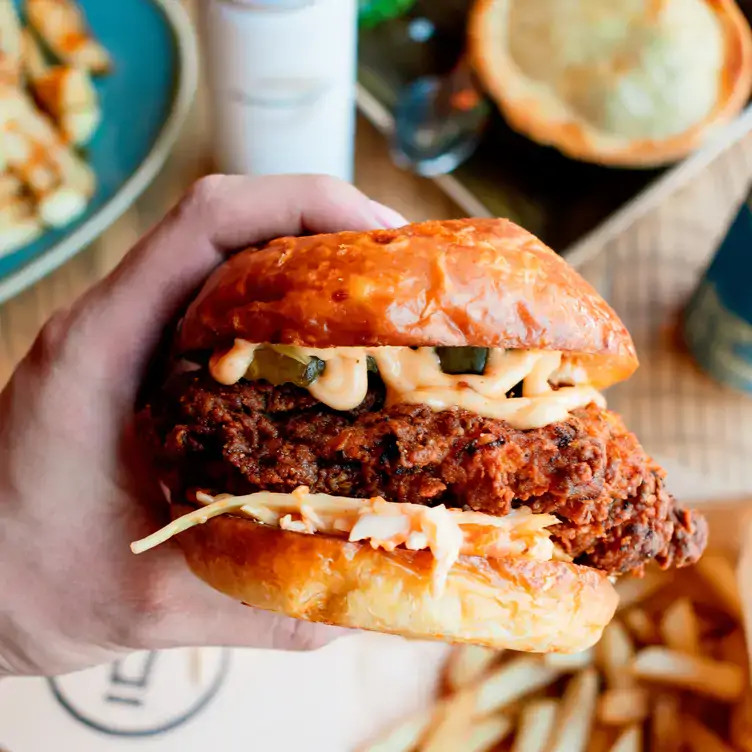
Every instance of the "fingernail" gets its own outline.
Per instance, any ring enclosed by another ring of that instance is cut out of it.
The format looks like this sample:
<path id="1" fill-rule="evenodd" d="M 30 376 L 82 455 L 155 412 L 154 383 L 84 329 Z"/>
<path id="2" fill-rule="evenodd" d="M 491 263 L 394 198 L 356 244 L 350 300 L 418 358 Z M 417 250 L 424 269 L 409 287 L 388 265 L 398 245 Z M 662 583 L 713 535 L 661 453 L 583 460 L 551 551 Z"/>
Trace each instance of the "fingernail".
<path id="1" fill-rule="evenodd" d="M 384 229 L 395 228 L 401 227 L 408 224 L 408 220 L 395 210 L 388 207 L 375 201 L 371 201 L 371 206 L 375 219 L 381 224 Z"/>

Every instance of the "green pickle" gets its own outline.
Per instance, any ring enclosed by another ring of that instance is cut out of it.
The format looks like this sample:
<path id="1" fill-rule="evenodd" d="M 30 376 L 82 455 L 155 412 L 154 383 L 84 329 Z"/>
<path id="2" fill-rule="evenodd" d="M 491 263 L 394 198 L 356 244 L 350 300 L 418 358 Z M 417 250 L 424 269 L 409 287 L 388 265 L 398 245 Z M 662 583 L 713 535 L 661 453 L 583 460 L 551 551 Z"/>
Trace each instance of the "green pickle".
<path id="1" fill-rule="evenodd" d="M 252 381 L 263 379 L 276 386 L 286 383 L 292 383 L 300 387 L 306 387 L 313 383 L 325 370 L 325 362 L 319 358 L 313 357 L 304 363 L 297 359 L 270 349 L 261 349 L 256 351 L 253 361 L 245 374 L 245 378 Z"/>
<path id="2" fill-rule="evenodd" d="M 488 348 L 476 347 L 436 347 L 436 351 L 440 361 L 442 371 L 447 374 L 459 375 L 466 374 L 483 375 L 488 357 Z"/>

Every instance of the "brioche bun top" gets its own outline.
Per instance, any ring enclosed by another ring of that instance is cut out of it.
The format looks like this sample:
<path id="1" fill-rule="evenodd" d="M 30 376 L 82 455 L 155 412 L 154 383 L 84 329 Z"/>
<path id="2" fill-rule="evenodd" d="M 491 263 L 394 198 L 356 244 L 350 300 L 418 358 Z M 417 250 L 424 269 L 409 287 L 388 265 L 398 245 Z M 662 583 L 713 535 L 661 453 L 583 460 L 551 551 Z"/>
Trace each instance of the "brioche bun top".
<path id="1" fill-rule="evenodd" d="M 251 248 L 236 254 L 214 272 L 186 313 L 179 331 L 178 348 L 182 353 L 227 346 L 237 337 L 254 342 L 318 347 L 351 346 L 475 346 L 514 349 L 560 350 L 588 371 L 592 385 L 602 388 L 631 376 L 638 363 L 631 337 L 613 310 L 573 268 L 530 233 L 505 219 L 469 219 L 424 222 L 395 229 L 280 238 L 260 248 Z"/>

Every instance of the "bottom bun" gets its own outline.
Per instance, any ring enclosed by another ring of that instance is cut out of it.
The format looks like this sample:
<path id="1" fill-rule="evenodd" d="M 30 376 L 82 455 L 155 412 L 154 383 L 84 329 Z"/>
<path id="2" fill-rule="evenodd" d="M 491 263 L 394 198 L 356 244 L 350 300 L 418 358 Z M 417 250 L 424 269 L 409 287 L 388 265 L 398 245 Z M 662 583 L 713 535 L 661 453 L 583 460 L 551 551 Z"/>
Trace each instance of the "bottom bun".
<path id="1" fill-rule="evenodd" d="M 415 638 L 474 643 L 496 648 L 535 652 L 577 652 L 595 644 L 616 610 L 618 595 L 606 576 L 598 570 L 568 563 L 509 557 L 494 560 L 462 556 L 450 570 L 443 594 L 434 597 L 430 586 L 434 557 L 427 551 L 396 550 L 389 552 L 327 536 L 284 531 L 234 516 L 219 516 L 179 534 L 178 539 L 192 571 L 216 590 L 254 607 L 279 612 L 300 619 Z M 173 505 L 173 516 L 180 516 L 191 510 L 185 505 Z"/>

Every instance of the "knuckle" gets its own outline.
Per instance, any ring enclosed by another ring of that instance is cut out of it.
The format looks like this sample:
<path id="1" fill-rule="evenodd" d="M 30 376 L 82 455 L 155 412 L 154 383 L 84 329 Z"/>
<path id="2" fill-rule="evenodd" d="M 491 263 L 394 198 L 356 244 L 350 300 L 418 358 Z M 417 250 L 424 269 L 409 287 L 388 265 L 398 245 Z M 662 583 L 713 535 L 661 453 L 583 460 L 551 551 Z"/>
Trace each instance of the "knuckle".
<path id="1" fill-rule="evenodd" d="M 303 177 L 309 184 L 309 188 L 311 195 L 316 196 L 325 201 L 328 201 L 340 198 L 354 190 L 353 186 L 335 177 L 327 175 L 311 175 Z"/>
<path id="2" fill-rule="evenodd" d="M 227 180 L 226 176 L 218 174 L 212 174 L 199 178 L 186 193 L 181 205 L 190 209 L 203 211 L 211 207 L 217 195 Z"/>
<path id="3" fill-rule="evenodd" d="M 216 211 L 216 204 L 229 177 L 218 174 L 211 174 L 200 178 L 193 183 L 167 215 L 164 221 L 169 224 L 177 224 L 190 223 L 201 226 L 204 221 L 211 218 L 212 214 Z"/>
<path id="4" fill-rule="evenodd" d="M 29 361 L 36 366 L 45 366 L 60 359 L 65 350 L 69 334 L 69 312 L 64 309 L 55 313 L 41 328 L 29 352 Z"/>

